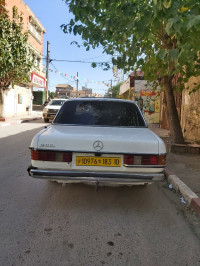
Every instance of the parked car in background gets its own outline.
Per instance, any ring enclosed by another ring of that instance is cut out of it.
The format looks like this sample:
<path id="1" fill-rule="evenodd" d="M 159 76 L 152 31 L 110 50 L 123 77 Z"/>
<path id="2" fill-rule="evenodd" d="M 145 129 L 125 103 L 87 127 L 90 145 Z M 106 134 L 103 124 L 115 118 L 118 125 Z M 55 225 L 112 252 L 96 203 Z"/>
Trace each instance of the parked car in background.
<path id="1" fill-rule="evenodd" d="M 134 102 L 125 100 L 107 98 L 80 98 L 78 99 L 71 99 L 64 103 L 50 126 L 49 126 L 34 136 L 30 146 L 31 154 L 31 165 L 28 169 L 29 175 L 35 178 L 46 179 L 61 182 L 71 183 L 76 182 L 112 185 L 125 185 L 146 184 L 164 180 L 163 172 L 166 161 L 166 150 L 164 142 L 154 133 L 148 128 L 140 110 Z"/>
<path id="2" fill-rule="evenodd" d="M 50 122 L 48 121 L 53 120 L 58 111 L 61 107 L 63 104 L 63 103 L 67 101 L 67 99 L 53 99 L 44 107 L 43 112 L 43 116 L 44 122 Z"/>

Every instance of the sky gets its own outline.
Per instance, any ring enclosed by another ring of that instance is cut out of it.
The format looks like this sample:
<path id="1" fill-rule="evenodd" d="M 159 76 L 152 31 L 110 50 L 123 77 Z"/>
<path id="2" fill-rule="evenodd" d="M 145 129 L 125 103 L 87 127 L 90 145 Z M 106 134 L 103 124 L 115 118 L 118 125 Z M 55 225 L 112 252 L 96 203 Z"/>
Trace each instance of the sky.
<path id="1" fill-rule="evenodd" d="M 75 36 L 72 34 L 65 34 L 60 27 L 63 24 L 67 24 L 73 16 L 73 14 L 69 12 L 68 7 L 65 3 L 65 1 L 59 0 L 23 0 L 27 4 L 46 30 L 44 35 L 43 50 L 43 55 L 46 56 L 47 45 L 47 41 L 51 42 L 49 48 L 50 52 L 50 59 L 79 61 L 98 62 L 106 62 L 111 60 L 110 56 L 104 54 L 102 48 L 98 48 L 94 50 L 86 51 L 84 47 L 79 48 L 75 45 L 71 45 L 71 42 L 77 41 L 81 46 L 83 42 L 80 36 Z M 116 84 L 113 75 L 112 70 L 104 71 L 101 67 L 92 68 L 90 63 L 83 63 L 61 62 L 53 61 L 49 65 L 49 69 L 54 70 L 49 72 L 49 90 L 54 92 L 57 84 L 68 84 L 76 88 L 76 81 L 72 78 L 77 76 L 78 71 L 79 83 L 78 87 L 79 91 L 84 85 L 88 88 L 92 88 L 93 92 L 101 94 L 103 97 L 108 88 L 101 82 L 104 81 L 108 84 L 111 84 L 111 79 L 113 80 L 112 85 Z M 66 74 L 68 75 L 64 77 L 60 74 L 58 72 Z M 46 65 L 45 60 L 43 65 Z M 54 73 L 57 69 L 57 73 Z M 87 79 L 90 82 L 86 82 Z"/>

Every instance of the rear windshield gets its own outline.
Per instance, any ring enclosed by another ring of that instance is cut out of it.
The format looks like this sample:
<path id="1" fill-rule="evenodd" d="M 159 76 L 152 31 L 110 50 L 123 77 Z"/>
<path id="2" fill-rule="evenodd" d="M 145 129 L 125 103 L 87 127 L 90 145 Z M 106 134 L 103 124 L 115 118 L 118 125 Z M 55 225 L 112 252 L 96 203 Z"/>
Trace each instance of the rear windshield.
<path id="1" fill-rule="evenodd" d="M 137 107 L 134 103 L 123 102 L 101 101 L 67 101 L 62 107 L 53 122 L 54 123 L 72 125 L 84 125 L 99 126 L 134 127 L 142 127 L 146 126 L 146 125 L 140 112 Z"/>

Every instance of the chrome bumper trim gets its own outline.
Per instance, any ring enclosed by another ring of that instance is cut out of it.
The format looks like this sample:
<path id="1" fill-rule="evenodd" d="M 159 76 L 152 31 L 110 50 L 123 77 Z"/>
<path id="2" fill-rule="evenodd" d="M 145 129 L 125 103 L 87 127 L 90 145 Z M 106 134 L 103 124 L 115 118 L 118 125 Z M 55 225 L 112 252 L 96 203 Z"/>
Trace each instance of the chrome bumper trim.
<path id="1" fill-rule="evenodd" d="M 128 168 L 163 168 L 167 165 L 130 165 L 124 164 L 122 165 Z"/>
<path id="2" fill-rule="evenodd" d="M 29 175 L 35 178 L 43 179 L 56 180 L 60 180 L 72 182 L 92 182 L 125 183 L 129 184 L 133 183 L 144 182 L 146 183 L 151 182 L 163 181 L 165 177 L 163 173 L 154 173 L 150 174 L 142 173 L 126 173 L 104 172 L 95 172 L 75 171 L 43 170 L 30 167 L 29 166 L 28 171 Z"/>

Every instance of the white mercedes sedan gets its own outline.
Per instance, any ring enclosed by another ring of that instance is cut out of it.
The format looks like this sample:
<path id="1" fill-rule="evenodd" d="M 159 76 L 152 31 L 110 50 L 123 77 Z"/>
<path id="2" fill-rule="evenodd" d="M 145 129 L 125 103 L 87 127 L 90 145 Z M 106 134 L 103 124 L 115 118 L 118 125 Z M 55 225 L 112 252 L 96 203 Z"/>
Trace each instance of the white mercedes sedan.
<path id="1" fill-rule="evenodd" d="M 35 135 L 30 145 L 31 157 L 31 165 L 28 169 L 29 175 L 35 178 L 44 179 L 65 183 L 73 183 L 77 182 L 101 185 L 126 185 L 147 184 L 164 180 L 164 169 L 166 161 L 166 150 L 164 142 L 154 133 L 148 128 L 138 106 L 134 102 L 125 100 L 106 98 L 77 98 L 71 99 L 64 103 L 51 124 L 40 132 Z"/>

